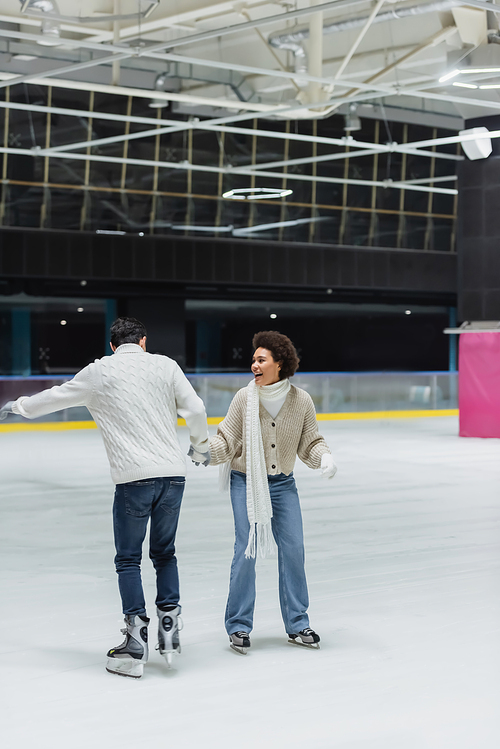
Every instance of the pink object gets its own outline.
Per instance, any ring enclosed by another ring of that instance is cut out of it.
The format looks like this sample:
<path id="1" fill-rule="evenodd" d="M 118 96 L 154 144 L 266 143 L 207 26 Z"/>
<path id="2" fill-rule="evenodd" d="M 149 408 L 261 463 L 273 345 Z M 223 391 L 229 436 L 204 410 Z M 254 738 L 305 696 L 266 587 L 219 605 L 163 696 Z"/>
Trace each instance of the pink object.
<path id="1" fill-rule="evenodd" d="M 460 334 L 459 347 L 459 418 L 460 426 L 459 435 L 465 437 L 500 437 L 500 333 L 487 332 Z"/>

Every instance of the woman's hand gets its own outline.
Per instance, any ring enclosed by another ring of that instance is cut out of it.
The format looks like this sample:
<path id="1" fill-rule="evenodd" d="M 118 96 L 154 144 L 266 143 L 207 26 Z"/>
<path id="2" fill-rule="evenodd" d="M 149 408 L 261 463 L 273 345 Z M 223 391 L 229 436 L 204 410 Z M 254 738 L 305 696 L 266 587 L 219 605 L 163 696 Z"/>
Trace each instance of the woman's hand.
<path id="1" fill-rule="evenodd" d="M 334 477 L 337 471 L 337 467 L 333 459 L 333 456 L 329 453 L 323 453 L 321 460 L 321 474 L 322 478 L 326 479 L 330 479 Z"/>
<path id="2" fill-rule="evenodd" d="M 198 466 L 201 462 L 205 466 L 209 465 L 211 456 L 209 451 L 202 453 L 196 451 L 194 447 L 191 444 L 188 453 L 188 457 Z"/>

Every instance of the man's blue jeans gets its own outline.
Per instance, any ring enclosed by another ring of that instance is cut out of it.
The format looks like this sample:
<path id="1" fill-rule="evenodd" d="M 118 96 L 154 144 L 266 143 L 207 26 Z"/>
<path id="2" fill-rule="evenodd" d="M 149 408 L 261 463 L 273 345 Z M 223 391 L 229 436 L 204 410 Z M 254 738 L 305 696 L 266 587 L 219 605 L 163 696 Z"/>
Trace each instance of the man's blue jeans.
<path id="1" fill-rule="evenodd" d="M 279 595 L 282 616 L 286 632 L 290 634 L 296 633 L 309 626 L 307 611 L 309 600 L 304 565 L 305 561 L 302 520 L 299 499 L 293 474 L 268 476 L 269 487 L 273 512 L 272 529 L 278 549 Z M 225 624 L 228 635 L 238 631 L 250 632 L 253 627 L 253 616 L 255 601 L 255 558 L 246 559 L 244 553 L 248 543 L 249 529 L 246 502 L 246 474 L 236 471 L 231 471 L 231 496 L 235 525 L 235 540 L 234 555 L 231 568 L 229 593 L 225 617 Z"/>
<path id="2" fill-rule="evenodd" d="M 142 547 L 146 532 L 148 521 L 151 520 L 150 533 L 150 558 L 156 570 L 157 586 L 156 606 L 178 605 L 179 599 L 179 583 L 177 565 L 175 554 L 175 539 L 180 509 L 185 483 L 185 477 L 178 476 L 165 478 L 153 478 L 116 485 L 113 509 L 113 522 L 116 552 L 115 562 L 124 615 L 146 614 L 146 609 L 140 569 L 142 554 Z"/>

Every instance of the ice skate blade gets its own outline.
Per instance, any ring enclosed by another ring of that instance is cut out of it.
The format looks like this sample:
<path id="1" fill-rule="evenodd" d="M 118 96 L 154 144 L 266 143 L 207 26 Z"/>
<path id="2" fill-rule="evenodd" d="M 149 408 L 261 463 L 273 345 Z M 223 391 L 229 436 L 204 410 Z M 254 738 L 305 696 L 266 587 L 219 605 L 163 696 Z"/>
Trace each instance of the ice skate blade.
<path id="1" fill-rule="evenodd" d="M 176 650 L 171 650 L 173 651 L 164 651 L 161 655 L 164 659 L 169 669 L 172 667 L 173 660 L 175 655 L 178 655 L 180 651 Z"/>
<path id="2" fill-rule="evenodd" d="M 288 643 L 294 645 L 310 649 L 318 650 L 321 648 L 320 647 L 319 643 L 306 643 L 300 642 L 296 639 L 288 639 Z"/>
<path id="3" fill-rule="evenodd" d="M 230 643 L 230 648 L 235 652 L 242 655 L 246 655 L 249 648 L 246 648 L 235 645 L 232 643 Z"/>
<path id="4" fill-rule="evenodd" d="M 133 660 L 109 658 L 106 667 L 106 671 L 109 673 L 118 675 L 137 679 L 142 677 L 144 664 Z"/>

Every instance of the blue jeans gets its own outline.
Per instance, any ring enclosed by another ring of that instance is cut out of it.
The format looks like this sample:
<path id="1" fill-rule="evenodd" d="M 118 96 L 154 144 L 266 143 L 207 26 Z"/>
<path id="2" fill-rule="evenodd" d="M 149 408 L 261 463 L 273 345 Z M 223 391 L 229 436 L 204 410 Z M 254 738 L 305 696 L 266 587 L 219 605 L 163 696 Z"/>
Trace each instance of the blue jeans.
<path id="1" fill-rule="evenodd" d="M 113 524 L 116 552 L 115 563 L 124 615 L 146 614 L 146 610 L 140 570 L 142 555 L 142 547 L 148 523 L 151 519 L 150 534 L 150 557 L 156 571 L 157 587 L 156 605 L 160 607 L 168 605 L 177 605 L 179 600 L 179 580 L 174 546 L 179 514 L 185 483 L 185 477 L 152 478 L 116 485 L 113 509 Z"/>
<path id="2" fill-rule="evenodd" d="M 287 475 L 283 474 L 268 476 L 268 481 L 273 512 L 272 530 L 278 549 L 279 593 L 281 612 L 286 632 L 290 634 L 296 633 L 309 626 L 307 611 L 309 600 L 304 565 L 305 561 L 302 520 L 298 494 L 293 474 Z M 228 635 L 238 631 L 250 632 L 253 627 L 253 616 L 255 601 L 255 558 L 245 559 L 245 550 L 247 546 L 250 527 L 247 514 L 246 501 L 246 474 L 232 470 L 230 487 L 235 526 L 235 541 L 234 554 L 231 568 L 229 592 L 225 616 L 225 624 Z"/>

